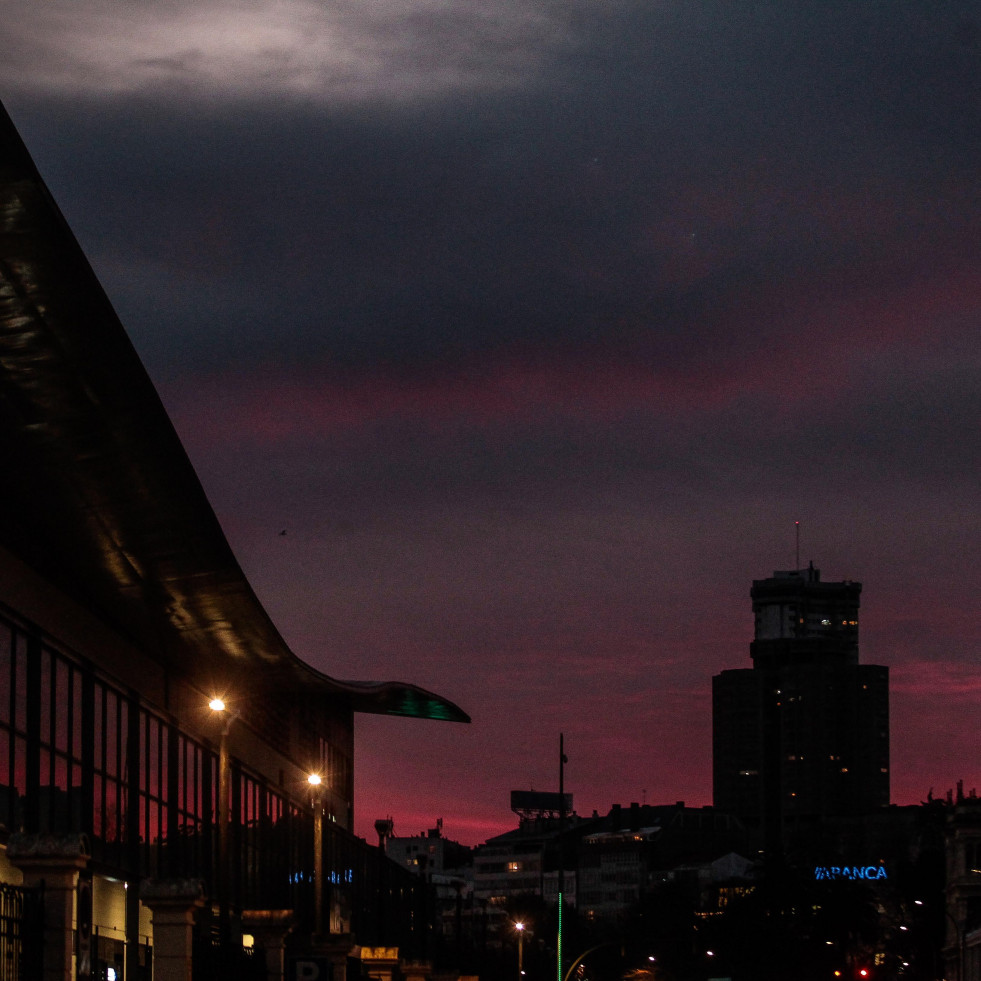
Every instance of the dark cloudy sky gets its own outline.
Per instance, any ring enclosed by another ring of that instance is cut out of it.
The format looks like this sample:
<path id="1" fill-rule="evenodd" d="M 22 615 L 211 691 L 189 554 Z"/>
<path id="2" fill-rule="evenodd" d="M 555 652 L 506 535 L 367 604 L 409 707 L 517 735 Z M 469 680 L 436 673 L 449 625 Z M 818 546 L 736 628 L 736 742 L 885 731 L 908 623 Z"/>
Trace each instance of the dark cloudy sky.
<path id="1" fill-rule="evenodd" d="M 510 789 L 556 789 L 559 732 L 566 733 L 567 783 L 582 814 L 629 801 L 710 803 L 711 675 L 749 662 L 751 580 L 794 565 L 794 520 L 801 520 L 802 555 L 830 578 L 863 581 L 862 660 L 891 666 L 893 800 L 909 804 L 955 784 L 981 787 L 979 623 L 979 372 L 981 357 L 981 13 L 964 0 L 129 0 L 0 0 L 0 94 L 120 314 L 163 397 L 242 565 L 285 637 L 302 657 L 338 678 L 410 680 L 450 697 L 473 715 L 471 727 L 366 717 L 358 720 L 358 831 L 389 813 L 403 835 L 444 820 L 447 835 L 471 843 L 511 826 Z"/>

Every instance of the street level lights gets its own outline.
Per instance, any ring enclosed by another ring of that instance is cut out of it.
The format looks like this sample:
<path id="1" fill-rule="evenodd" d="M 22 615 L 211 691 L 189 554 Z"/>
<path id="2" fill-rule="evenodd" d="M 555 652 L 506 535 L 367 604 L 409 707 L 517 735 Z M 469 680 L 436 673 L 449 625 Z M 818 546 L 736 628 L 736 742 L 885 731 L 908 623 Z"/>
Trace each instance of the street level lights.
<path id="1" fill-rule="evenodd" d="M 514 926 L 518 936 L 518 981 L 520 981 L 524 974 L 523 967 L 523 940 L 525 925 L 522 921 L 515 921 Z"/>
<path id="2" fill-rule="evenodd" d="M 322 777 L 316 773 L 310 773 L 307 778 L 312 794 L 311 804 L 313 812 L 314 855 L 314 935 L 319 938 L 323 932 L 323 877 L 322 800 L 321 793 Z"/>

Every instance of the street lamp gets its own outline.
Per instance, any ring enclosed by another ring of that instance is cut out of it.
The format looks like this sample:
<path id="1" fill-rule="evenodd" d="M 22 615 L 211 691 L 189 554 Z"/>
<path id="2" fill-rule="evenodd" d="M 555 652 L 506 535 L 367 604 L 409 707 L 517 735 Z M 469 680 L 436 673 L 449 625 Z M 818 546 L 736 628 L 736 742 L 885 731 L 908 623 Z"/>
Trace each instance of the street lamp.
<path id="1" fill-rule="evenodd" d="M 226 949 L 230 941 L 229 879 L 230 764 L 228 746 L 228 734 L 234 716 L 226 711 L 226 704 L 221 697 L 215 696 L 209 702 L 209 709 L 222 720 L 219 743 L 218 832 L 218 866 L 216 872 L 216 888 L 219 905 L 219 929 L 222 946 Z"/>
<path id="2" fill-rule="evenodd" d="M 319 938 L 323 932 L 323 852 L 322 829 L 322 804 L 321 793 L 322 777 L 316 773 L 310 773 L 307 778 L 312 794 L 311 803 L 313 814 L 314 854 L 314 935 Z"/>
<path id="3" fill-rule="evenodd" d="M 518 981 L 520 981 L 524 974 L 523 967 L 523 940 L 525 925 L 522 921 L 516 921 L 514 925 L 518 938 Z"/>

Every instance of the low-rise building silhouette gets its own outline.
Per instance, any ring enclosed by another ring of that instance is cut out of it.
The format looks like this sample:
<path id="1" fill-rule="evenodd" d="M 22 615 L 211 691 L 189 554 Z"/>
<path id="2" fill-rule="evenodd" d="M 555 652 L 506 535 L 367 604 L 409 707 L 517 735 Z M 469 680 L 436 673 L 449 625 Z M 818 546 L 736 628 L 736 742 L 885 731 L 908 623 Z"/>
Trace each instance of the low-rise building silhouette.
<path id="1" fill-rule="evenodd" d="M 662 883 L 687 878 L 697 880 L 719 859 L 746 847 L 746 831 L 739 820 L 709 807 L 686 807 L 684 801 L 669 805 L 614 805 L 607 815 L 582 834 L 577 852 L 579 911 L 587 919 L 607 919 L 623 916 Z"/>
<path id="2" fill-rule="evenodd" d="M 981 801 L 973 791 L 965 796 L 963 785 L 959 783 L 955 798 L 950 802 L 946 831 L 946 935 L 944 949 L 946 976 L 961 981 L 981 981 Z"/>

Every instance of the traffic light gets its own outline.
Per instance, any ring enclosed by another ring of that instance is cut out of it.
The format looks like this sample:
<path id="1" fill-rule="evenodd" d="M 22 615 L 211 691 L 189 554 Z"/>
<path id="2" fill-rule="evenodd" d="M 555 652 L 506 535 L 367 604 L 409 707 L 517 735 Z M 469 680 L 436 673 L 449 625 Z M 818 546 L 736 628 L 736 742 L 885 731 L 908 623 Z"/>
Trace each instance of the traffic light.
<path id="1" fill-rule="evenodd" d="M 866 979 L 870 978 L 872 974 L 871 970 L 867 967 L 862 966 L 858 968 L 856 972 L 856 977 L 860 979 Z"/>

